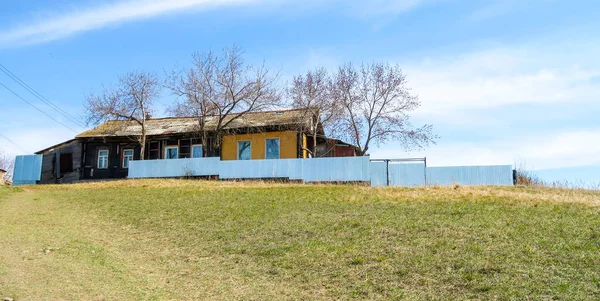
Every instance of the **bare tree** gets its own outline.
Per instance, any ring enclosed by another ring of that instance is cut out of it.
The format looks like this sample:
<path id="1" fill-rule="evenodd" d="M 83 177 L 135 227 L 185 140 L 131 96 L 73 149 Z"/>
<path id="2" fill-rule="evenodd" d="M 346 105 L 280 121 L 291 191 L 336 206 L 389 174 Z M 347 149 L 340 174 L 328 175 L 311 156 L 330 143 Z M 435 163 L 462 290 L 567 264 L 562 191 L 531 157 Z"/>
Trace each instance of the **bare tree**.
<path id="1" fill-rule="evenodd" d="M 340 119 L 342 111 L 338 101 L 332 97 L 332 79 L 324 68 L 320 68 L 313 71 L 309 71 L 304 75 L 294 76 L 291 88 L 287 91 L 290 97 L 294 108 L 298 108 L 305 109 L 310 118 L 311 122 L 308 132 L 312 137 L 313 142 L 312 149 L 308 151 L 315 157 L 317 156 L 317 138 L 322 129 L 326 134 L 326 136 L 333 137 L 337 129 L 336 125 Z"/>
<path id="2" fill-rule="evenodd" d="M 417 97 L 411 94 L 411 90 L 407 86 L 406 77 L 398 65 L 390 65 L 386 63 L 374 63 L 361 66 L 358 70 L 350 63 L 340 67 L 334 79 L 333 97 L 339 102 L 344 111 L 343 122 L 347 139 L 359 147 L 359 155 L 365 155 L 372 143 L 380 144 L 392 139 L 397 141 L 407 148 L 421 148 L 435 142 L 436 137 L 432 132 L 432 125 L 425 125 L 419 128 L 414 128 L 409 121 L 410 114 L 421 105 Z"/>
<path id="3" fill-rule="evenodd" d="M 211 52 L 193 54 L 193 67 L 186 72 L 182 72 L 179 76 L 171 77 L 167 85 L 174 93 L 182 98 L 171 111 L 180 115 L 194 116 L 198 118 L 202 134 L 205 138 L 208 131 L 212 131 L 215 136 L 214 142 L 216 149 L 220 147 L 222 136 L 233 122 L 247 113 L 269 109 L 276 107 L 280 104 L 280 97 L 277 85 L 278 75 L 271 72 L 263 65 L 256 68 L 245 63 L 243 57 L 244 51 L 234 45 L 232 48 L 226 48 L 219 56 Z M 205 128 L 207 117 L 211 114 L 214 124 L 210 129 Z"/>
<path id="4" fill-rule="evenodd" d="M 140 152 L 140 159 L 144 160 L 147 128 L 146 123 L 152 113 L 154 101 L 159 96 L 159 82 L 156 75 L 152 73 L 142 72 L 131 72 L 126 75 L 119 78 L 119 83 L 117 87 L 113 89 L 105 89 L 101 95 L 89 95 L 87 99 L 88 124 L 97 124 L 104 121 L 113 120 L 120 120 L 133 122 L 138 124 L 141 127 L 139 135 L 135 138 L 141 147 Z"/>
<path id="5" fill-rule="evenodd" d="M 0 150 L 0 169 L 5 170 L 6 174 L 4 175 L 4 179 L 0 178 L 0 184 L 4 182 L 10 182 L 12 175 L 14 167 L 14 157 Z"/>
<path id="6" fill-rule="evenodd" d="M 200 133 L 201 143 L 205 147 L 208 143 L 208 135 L 209 131 L 206 126 L 209 117 L 217 113 L 216 106 L 212 100 L 216 97 L 212 84 L 214 73 L 213 54 L 210 53 L 201 58 L 199 54 L 193 54 L 193 66 L 186 70 L 182 70 L 178 72 L 174 71 L 166 78 L 166 87 L 170 89 L 176 96 L 180 97 L 180 101 L 176 103 L 168 110 L 171 115 L 182 117 L 196 117 L 198 121 L 198 132 Z M 201 155 L 206 157 L 206 151 Z"/>

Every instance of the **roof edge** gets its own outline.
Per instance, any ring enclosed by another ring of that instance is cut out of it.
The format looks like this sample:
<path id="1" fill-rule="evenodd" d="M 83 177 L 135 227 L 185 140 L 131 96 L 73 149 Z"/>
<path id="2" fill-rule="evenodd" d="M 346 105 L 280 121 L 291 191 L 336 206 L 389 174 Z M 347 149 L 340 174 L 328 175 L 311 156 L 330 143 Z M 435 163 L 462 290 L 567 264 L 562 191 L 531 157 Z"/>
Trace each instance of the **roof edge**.
<path id="1" fill-rule="evenodd" d="M 57 144 L 46 148 L 37 152 L 33 153 L 36 154 L 40 154 L 49 150 L 53 149 L 62 145 L 70 143 L 75 141 L 79 139 L 77 137 L 72 139 L 71 139 Z"/>

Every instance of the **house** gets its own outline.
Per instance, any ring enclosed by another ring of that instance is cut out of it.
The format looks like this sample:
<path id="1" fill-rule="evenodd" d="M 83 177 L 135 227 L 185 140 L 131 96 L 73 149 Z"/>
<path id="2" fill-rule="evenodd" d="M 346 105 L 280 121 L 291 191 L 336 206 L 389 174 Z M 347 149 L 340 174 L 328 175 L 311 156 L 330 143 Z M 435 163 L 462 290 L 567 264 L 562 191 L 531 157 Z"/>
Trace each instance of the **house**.
<path id="1" fill-rule="evenodd" d="M 3 169 L 0 169 L 0 185 L 4 185 L 8 184 L 6 182 L 5 176 L 6 178 L 7 171 Z"/>
<path id="2" fill-rule="evenodd" d="M 233 119 L 226 128 L 221 139 L 221 145 L 218 150 L 214 145 L 217 118 L 213 116 L 207 117 L 205 127 L 209 134 L 206 145 L 201 145 L 198 118 L 160 118 L 146 120 L 146 131 L 147 135 L 144 159 L 149 160 L 214 157 L 219 157 L 223 160 L 251 160 L 305 158 L 309 158 L 308 145 L 312 145 L 312 137 L 306 133 L 313 120 L 306 110 L 290 110 L 246 113 L 241 116 L 233 114 L 226 117 Z M 80 181 L 127 178 L 130 160 L 140 160 L 141 147 L 138 142 L 142 127 L 133 121 L 108 121 L 92 129 L 79 134 L 75 138 L 35 153 L 43 155 L 40 184 L 51 183 L 72 183 Z M 355 147 L 337 140 L 326 138 L 322 132 L 317 138 L 318 156 L 328 157 L 341 156 L 352 156 L 356 154 Z"/>

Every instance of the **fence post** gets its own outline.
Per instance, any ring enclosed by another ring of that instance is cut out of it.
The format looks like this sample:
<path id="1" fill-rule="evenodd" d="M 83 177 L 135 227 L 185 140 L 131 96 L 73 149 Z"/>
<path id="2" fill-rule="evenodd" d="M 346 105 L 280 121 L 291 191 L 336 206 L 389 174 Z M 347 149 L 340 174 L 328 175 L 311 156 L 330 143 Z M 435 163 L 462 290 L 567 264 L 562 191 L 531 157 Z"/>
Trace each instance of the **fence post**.
<path id="1" fill-rule="evenodd" d="M 424 157 L 424 173 L 425 181 L 424 186 L 426 187 L 428 186 L 427 181 L 427 159 L 428 158 Z"/>
<path id="2" fill-rule="evenodd" d="M 385 160 L 386 164 L 386 187 L 389 187 L 390 185 L 389 167 L 389 159 L 387 159 Z"/>

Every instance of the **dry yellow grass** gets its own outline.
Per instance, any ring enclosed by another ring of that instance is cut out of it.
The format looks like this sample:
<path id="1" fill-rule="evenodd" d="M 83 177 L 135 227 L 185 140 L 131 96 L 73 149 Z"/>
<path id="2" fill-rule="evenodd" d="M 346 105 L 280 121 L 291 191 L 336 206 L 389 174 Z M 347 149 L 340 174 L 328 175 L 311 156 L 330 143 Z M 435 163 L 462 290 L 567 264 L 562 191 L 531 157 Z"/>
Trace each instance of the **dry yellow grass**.
<path id="1" fill-rule="evenodd" d="M 473 187 L 373 188 L 349 185 L 314 185 L 259 182 L 232 182 L 177 180 L 130 180 L 72 185 L 33 186 L 18 190 L 0 189 L 0 297 L 11 297 L 17 300 L 260 300 L 352 299 L 600 299 L 600 192 L 576 190 L 535 189 L 524 187 Z"/>

